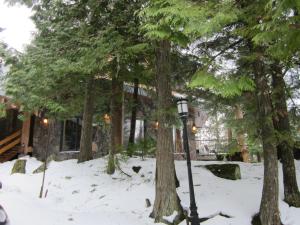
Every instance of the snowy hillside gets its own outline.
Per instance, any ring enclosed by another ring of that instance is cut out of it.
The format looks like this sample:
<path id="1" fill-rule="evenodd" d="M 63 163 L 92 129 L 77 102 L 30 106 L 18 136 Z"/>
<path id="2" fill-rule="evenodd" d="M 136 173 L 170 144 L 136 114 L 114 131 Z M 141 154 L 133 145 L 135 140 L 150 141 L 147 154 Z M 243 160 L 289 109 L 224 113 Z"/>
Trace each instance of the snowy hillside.
<path id="1" fill-rule="evenodd" d="M 0 180 L 3 186 L 0 192 L 0 204 L 6 209 L 11 225 L 147 225 L 154 224 L 153 220 L 148 217 L 152 208 L 146 208 L 145 201 L 148 197 L 153 205 L 155 187 L 154 182 L 155 159 L 149 159 L 142 161 L 138 159 L 131 159 L 127 162 L 122 164 L 122 169 L 133 177 L 128 177 L 118 172 L 112 176 L 105 174 L 106 161 L 102 158 L 81 164 L 77 164 L 75 160 L 70 160 L 62 162 L 52 162 L 46 174 L 45 190 L 48 190 L 46 199 L 38 199 L 43 174 L 31 174 L 42 163 L 32 158 L 27 158 L 26 174 L 18 174 L 10 175 L 11 170 L 14 162 L 8 162 L 0 165 Z M 263 169 L 262 164 L 246 164 L 240 163 L 242 175 L 242 180 L 236 181 L 227 180 L 216 177 L 204 168 L 194 166 L 208 164 L 213 162 L 203 162 L 193 161 L 193 168 L 195 188 L 199 217 L 207 217 L 212 216 L 212 219 L 200 224 L 207 225 L 251 225 L 251 216 L 258 212 L 261 194 Z M 177 161 L 176 166 L 177 174 L 181 185 L 178 190 L 182 203 L 185 207 L 189 207 L 189 199 L 186 161 Z M 300 209 L 290 208 L 280 200 L 280 207 L 282 222 L 286 225 L 300 225 Z M 132 171 L 132 166 L 142 166 L 141 171 L 137 174 Z M 298 181 L 300 184 L 300 163 L 296 162 Z M 280 187 L 280 199 L 283 199 L 282 181 Z M 232 218 L 227 218 L 219 215 L 221 211 Z M 186 225 L 185 220 L 180 225 Z"/>

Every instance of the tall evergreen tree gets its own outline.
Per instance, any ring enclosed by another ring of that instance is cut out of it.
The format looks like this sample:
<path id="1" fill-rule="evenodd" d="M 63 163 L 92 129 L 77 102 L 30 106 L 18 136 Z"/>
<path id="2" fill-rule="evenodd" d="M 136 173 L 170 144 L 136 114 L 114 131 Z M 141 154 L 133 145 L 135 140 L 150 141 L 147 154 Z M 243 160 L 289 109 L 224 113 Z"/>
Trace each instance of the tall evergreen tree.
<path id="1" fill-rule="evenodd" d="M 278 61 L 271 64 L 272 84 L 273 103 L 274 117 L 273 122 L 278 135 L 277 136 L 278 142 L 277 146 L 278 154 L 282 161 L 283 178 L 284 188 L 284 200 L 290 205 L 296 207 L 300 207 L 300 195 L 297 182 L 296 176 L 296 172 L 293 153 L 294 143 L 293 136 L 291 132 L 289 117 L 286 100 L 287 102 L 285 83 L 283 75 L 283 69 Z"/>

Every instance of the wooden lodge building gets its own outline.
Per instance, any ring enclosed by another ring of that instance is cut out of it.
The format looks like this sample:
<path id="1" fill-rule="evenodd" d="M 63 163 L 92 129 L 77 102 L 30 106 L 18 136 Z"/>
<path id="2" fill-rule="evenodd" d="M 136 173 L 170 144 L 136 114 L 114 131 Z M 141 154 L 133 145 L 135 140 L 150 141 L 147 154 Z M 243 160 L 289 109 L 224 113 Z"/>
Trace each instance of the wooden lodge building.
<path id="1" fill-rule="evenodd" d="M 23 120 L 20 120 L 19 106 L 9 103 L 9 99 L 5 94 L 0 85 L 0 103 L 5 104 L 5 117 L 0 118 L 0 162 L 3 162 L 14 159 L 21 155 L 32 155 L 43 160 L 47 144 L 49 141 L 49 154 L 53 154 L 56 160 L 61 160 L 73 158 L 77 158 L 80 144 L 81 128 L 81 117 L 72 118 L 64 121 L 54 120 L 49 121 L 48 127 L 44 126 L 41 114 L 22 114 Z M 95 124 L 94 128 L 93 143 L 93 151 L 96 158 L 108 154 L 110 133 L 109 132 L 109 125 L 104 123 L 103 125 Z M 192 131 L 193 124 L 199 127 L 206 121 L 207 117 L 196 108 L 190 107 L 191 116 L 188 123 L 190 150 L 192 159 L 197 159 L 197 153 L 195 139 L 195 135 Z M 129 134 L 128 126 L 130 128 L 130 116 L 126 109 L 126 104 L 123 104 L 119 138 L 126 147 Z M 174 127 L 173 130 L 174 149 L 175 159 L 184 159 L 182 143 L 182 132 Z M 143 129 L 140 128 L 145 124 L 142 118 L 142 112 L 137 112 L 137 121 L 136 138 L 143 138 Z M 145 104 L 153 104 L 146 92 L 143 88 L 139 88 L 138 99 Z M 147 134 L 155 138 L 157 125 L 155 121 L 148 123 Z M 124 85 L 124 96 L 125 100 L 131 98 L 133 93 L 133 87 L 129 85 Z M 109 122 L 109 116 L 104 114 L 104 121 Z"/>

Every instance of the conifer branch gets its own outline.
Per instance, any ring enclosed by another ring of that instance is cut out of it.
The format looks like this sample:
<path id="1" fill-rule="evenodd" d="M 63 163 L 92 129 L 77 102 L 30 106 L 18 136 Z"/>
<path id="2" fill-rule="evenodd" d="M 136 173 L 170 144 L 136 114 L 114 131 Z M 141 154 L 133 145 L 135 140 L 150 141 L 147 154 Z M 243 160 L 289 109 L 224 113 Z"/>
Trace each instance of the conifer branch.
<path id="1" fill-rule="evenodd" d="M 243 39 L 241 39 L 231 44 L 225 48 L 215 55 L 213 56 L 212 57 L 210 61 L 214 61 L 216 58 L 224 53 L 229 49 L 232 48 L 243 41 Z"/>

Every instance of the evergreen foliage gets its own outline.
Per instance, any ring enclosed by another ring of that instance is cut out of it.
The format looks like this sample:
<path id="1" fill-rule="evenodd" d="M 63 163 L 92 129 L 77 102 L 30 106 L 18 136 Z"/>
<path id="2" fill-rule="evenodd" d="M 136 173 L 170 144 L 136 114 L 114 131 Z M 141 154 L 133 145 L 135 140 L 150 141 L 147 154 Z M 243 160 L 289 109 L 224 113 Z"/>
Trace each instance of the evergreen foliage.
<path id="1" fill-rule="evenodd" d="M 216 118 L 213 122 L 217 133 L 219 123 L 225 124 L 228 129 L 232 129 L 234 137 L 228 145 L 221 146 L 218 139 L 219 148 L 226 148 L 231 154 L 239 149 L 237 141 L 239 133 L 245 135 L 248 148 L 253 154 L 261 151 L 263 143 L 273 147 L 274 143 L 286 142 L 290 147 L 295 139 L 299 138 L 299 107 L 295 104 L 290 109 L 293 133 L 280 131 L 275 132 L 272 124 L 276 122 L 276 113 L 264 114 L 263 106 L 265 110 L 277 105 L 276 89 L 270 86 L 274 65 L 279 65 L 280 75 L 289 77 L 285 80 L 296 80 L 285 85 L 284 92 L 291 98 L 297 96 L 300 85 L 298 77 L 300 36 L 299 1 L 280 0 L 246 1 L 237 1 L 149 0 L 125 1 L 119 0 L 87 1 L 83 0 L 67 1 L 59 0 L 53 1 L 7 0 L 12 4 L 19 2 L 32 7 L 34 11 L 33 19 L 38 31 L 33 42 L 26 50 L 25 54 L 9 51 L 4 44 L 0 44 L 0 55 L 11 68 L 6 77 L 6 86 L 7 94 L 12 97 L 12 101 L 22 105 L 22 111 L 36 111 L 41 110 L 56 118 L 66 118 L 81 114 L 83 106 L 83 94 L 88 80 L 93 81 L 93 95 L 97 96 L 95 107 L 98 114 L 108 113 L 111 99 L 115 97 L 110 79 L 120 83 L 127 82 L 132 83 L 137 78 L 141 84 L 151 87 L 155 86 L 164 93 L 153 94 L 153 98 L 159 103 L 154 113 L 144 110 L 144 118 L 158 117 L 162 123 L 162 133 L 169 137 L 167 131 L 176 123 L 175 110 L 171 104 L 173 100 L 167 91 L 176 90 L 197 101 L 202 98 L 203 106 L 210 116 Z M 162 221 L 162 213 L 170 214 L 175 210 L 181 211 L 175 188 L 170 191 L 170 205 L 157 208 L 158 215 L 154 215 L 156 221 Z M 140 154 L 140 149 L 144 149 L 143 155 L 153 150 L 155 141 L 144 140 L 128 148 L 130 154 Z M 107 174 L 113 174 L 118 164 L 117 151 L 113 145 L 108 157 Z M 272 91 L 274 97 L 270 105 L 261 105 L 261 100 L 268 97 Z M 242 110 L 243 118 L 235 118 L 234 107 L 238 104 Z M 259 90 L 258 79 L 264 80 L 265 90 Z M 172 168 L 171 156 L 166 163 Z M 260 126 L 260 122 L 267 124 L 268 128 Z M 274 163 L 276 157 L 269 152 Z M 156 148 L 157 152 L 165 150 Z M 1 105 L 0 112 L 5 110 Z M 116 103 L 122 99 L 114 99 Z M 165 181 L 160 179 L 157 183 Z"/>

